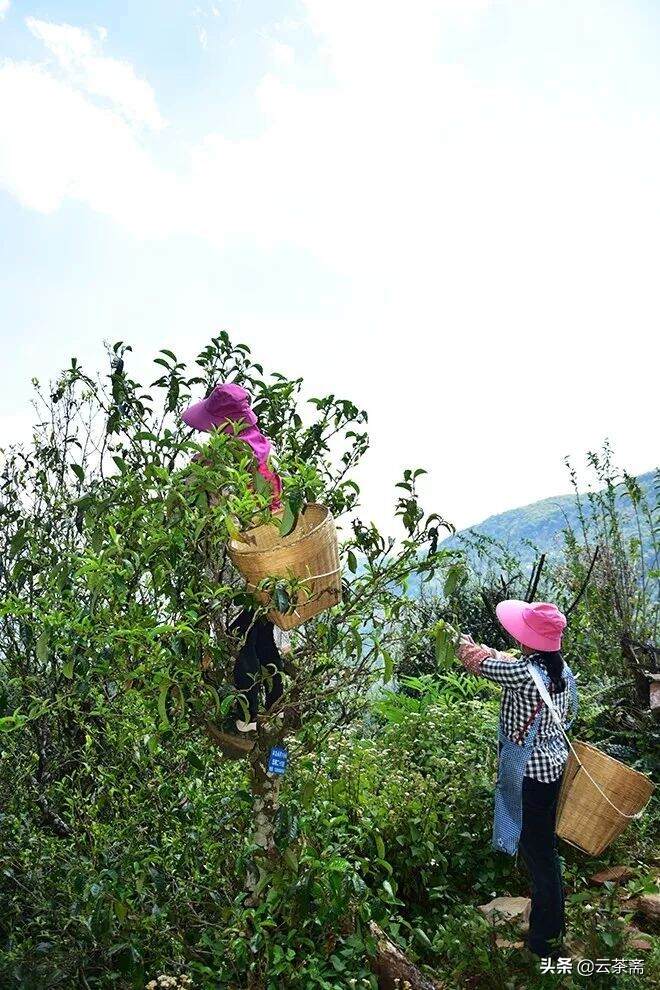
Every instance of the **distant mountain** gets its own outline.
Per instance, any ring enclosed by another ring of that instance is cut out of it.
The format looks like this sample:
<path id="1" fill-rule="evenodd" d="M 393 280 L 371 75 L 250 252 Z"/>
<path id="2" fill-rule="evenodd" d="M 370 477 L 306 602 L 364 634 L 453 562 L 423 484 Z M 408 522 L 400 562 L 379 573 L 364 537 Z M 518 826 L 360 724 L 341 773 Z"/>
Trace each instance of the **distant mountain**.
<path id="1" fill-rule="evenodd" d="M 549 555 L 556 555 L 561 552 L 563 540 L 562 532 L 568 524 L 575 529 L 579 528 L 578 512 L 575 495 L 570 494 L 549 498 L 490 517 L 480 523 L 461 531 L 444 541 L 444 546 L 464 546 L 471 542 L 470 535 L 479 534 L 498 541 L 524 562 L 532 562 L 536 555 L 534 548 Z M 654 486 L 655 472 L 649 472 L 638 477 L 638 482 L 652 505 L 657 501 Z M 631 537 L 635 532 L 631 508 L 626 494 L 619 496 L 624 519 L 624 529 Z M 585 498 L 583 505 L 588 506 Z"/>

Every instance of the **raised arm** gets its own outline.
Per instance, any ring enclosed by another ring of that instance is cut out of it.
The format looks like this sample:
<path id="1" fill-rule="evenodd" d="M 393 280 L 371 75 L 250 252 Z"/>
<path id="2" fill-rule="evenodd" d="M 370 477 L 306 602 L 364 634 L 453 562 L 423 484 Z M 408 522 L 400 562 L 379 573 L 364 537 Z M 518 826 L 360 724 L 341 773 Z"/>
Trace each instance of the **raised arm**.
<path id="1" fill-rule="evenodd" d="M 462 637 L 458 649 L 458 656 L 464 667 L 470 672 L 479 676 L 483 676 L 505 687 L 513 689 L 520 688 L 531 681 L 527 662 L 523 660 L 517 660 L 509 655 L 475 643 L 468 637 Z"/>
<path id="2" fill-rule="evenodd" d="M 527 661 L 516 659 L 505 654 L 495 651 L 495 656 L 485 658 L 481 665 L 480 674 L 485 677 L 507 688 L 516 689 L 520 688 L 531 682 Z"/>

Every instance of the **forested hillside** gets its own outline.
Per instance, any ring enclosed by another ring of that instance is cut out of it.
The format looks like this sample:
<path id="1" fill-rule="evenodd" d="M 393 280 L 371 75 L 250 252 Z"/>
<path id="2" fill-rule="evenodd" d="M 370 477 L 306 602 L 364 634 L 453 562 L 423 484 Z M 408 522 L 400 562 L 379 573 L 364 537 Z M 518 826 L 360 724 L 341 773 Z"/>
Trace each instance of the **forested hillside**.
<path id="1" fill-rule="evenodd" d="M 563 533 L 568 528 L 575 531 L 580 528 L 580 507 L 575 492 L 545 499 L 489 517 L 483 521 L 459 532 L 445 541 L 445 547 L 464 546 L 477 534 L 496 542 L 520 558 L 522 562 L 529 564 L 542 552 L 556 558 L 562 555 L 564 542 Z M 630 538 L 637 537 L 636 521 L 629 494 L 622 485 L 616 495 L 623 532 Z M 650 471 L 636 478 L 641 491 L 655 504 L 658 500 L 660 489 L 660 479 L 656 471 Z M 648 525 L 644 525 L 642 531 L 647 557 L 650 551 L 650 535 Z M 583 499 L 583 511 L 588 518 L 593 510 L 588 500 Z"/>

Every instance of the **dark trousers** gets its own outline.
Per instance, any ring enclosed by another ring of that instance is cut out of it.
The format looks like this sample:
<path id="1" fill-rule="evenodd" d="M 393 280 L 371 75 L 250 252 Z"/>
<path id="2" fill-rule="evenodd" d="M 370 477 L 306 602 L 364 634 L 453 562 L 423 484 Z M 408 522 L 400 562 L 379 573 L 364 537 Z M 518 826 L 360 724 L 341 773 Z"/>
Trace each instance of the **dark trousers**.
<path id="1" fill-rule="evenodd" d="M 519 850 L 531 877 L 531 910 L 528 943 L 530 950 L 541 957 L 554 955 L 565 933 L 564 894 L 555 828 L 557 804 L 561 780 L 548 784 L 525 776 L 523 783 L 522 803 L 523 819 Z"/>
<path id="2" fill-rule="evenodd" d="M 259 710 L 259 697 L 261 685 L 264 684 L 266 709 L 272 707 L 282 695 L 283 687 L 281 674 L 282 660 L 274 640 L 274 625 L 269 620 L 261 618 L 255 620 L 252 612 L 244 609 L 230 627 L 230 632 L 240 637 L 241 644 L 234 668 L 234 685 L 246 697 L 250 721 L 255 720 Z"/>

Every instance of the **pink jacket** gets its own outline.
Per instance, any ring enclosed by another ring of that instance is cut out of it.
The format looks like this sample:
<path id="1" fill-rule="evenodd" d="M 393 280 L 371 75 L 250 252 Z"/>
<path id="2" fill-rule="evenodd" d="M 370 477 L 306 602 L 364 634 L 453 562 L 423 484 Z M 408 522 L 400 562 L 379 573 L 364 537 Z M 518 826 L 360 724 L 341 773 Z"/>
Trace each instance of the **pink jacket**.
<path id="1" fill-rule="evenodd" d="M 208 432 L 215 428 L 228 432 L 232 429 L 232 424 L 240 423 L 238 437 L 250 446 L 255 456 L 258 471 L 268 482 L 272 489 L 271 511 L 278 511 L 281 507 L 282 482 L 278 474 L 271 469 L 270 456 L 272 449 L 270 440 L 260 431 L 257 418 L 251 407 L 249 393 L 242 387 L 233 383 L 217 385 L 208 397 L 188 407 L 182 414 L 183 421 L 189 426 L 199 431 Z"/>

